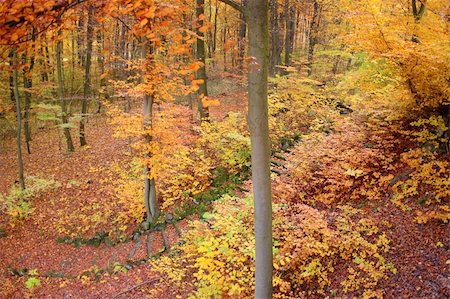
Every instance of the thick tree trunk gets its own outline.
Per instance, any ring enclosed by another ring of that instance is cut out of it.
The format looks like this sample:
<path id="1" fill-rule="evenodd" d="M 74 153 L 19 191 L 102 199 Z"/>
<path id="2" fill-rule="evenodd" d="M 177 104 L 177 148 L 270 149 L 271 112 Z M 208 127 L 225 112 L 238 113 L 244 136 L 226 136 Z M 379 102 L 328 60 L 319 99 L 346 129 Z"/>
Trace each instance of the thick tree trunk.
<path id="1" fill-rule="evenodd" d="M 21 189 L 25 189 L 25 184 L 23 166 L 23 162 L 21 146 L 21 139 L 22 121 L 20 99 L 18 85 L 18 72 L 17 53 L 14 48 L 12 57 L 13 61 L 13 90 L 16 106 L 17 124 L 17 128 L 16 143 L 17 147 L 18 169 L 18 174 L 19 184 Z"/>
<path id="2" fill-rule="evenodd" d="M 272 212 L 270 166 L 270 157 L 271 153 L 270 146 L 268 120 L 268 101 L 267 94 L 269 43 L 268 24 L 268 0 L 248 0 L 247 18 L 249 27 L 249 56 L 255 60 L 250 63 L 248 77 L 249 85 L 248 89 L 249 97 L 249 103 L 248 122 L 251 134 L 252 178 L 255 212 L 256 271 L 255 278 L 255 298 L 264 299 L 272 297 L 272 273 L 273 267 L 272 244 Z"/>
<path id="3" fill-rule="evenodd" d="M 63 76 L 62 61 L 61 54 L 63 45 L 61 40 L 58 40 L 56 47 L 56 60 L 58 88 L 57 89 L 58 97 L 60 100 L 62 118 L 62 122 L 63 130 L 67 145 L 67 151 L 72 152 L 74 151 L 74 148 L 70 132 L 70 128 L 68 126 L 68 118 L 66 109 L 66 105 L 64 97 L 64 85 Z M 58 33 L 60 39 L 61 32 Z"/>
<path id="4" fill-rule="evenodd" d="M 198 36 L 196 44 L 196 57 L 203 65 L 198 69 L 196 78 L 204 82 L 199 84 L 198 96 L 198 109 L 201 121 L 209 119 L 209 112 L 207 107 L 204 107 L 202 99 L 208 96 L 207 86 L 206 63 L 205 56 L 205 52 L 204 33 L 199 30 L 204 24 L 203 19 L 198 18 L 204 14 L 204 0 L 196 0 L 196 14 L 197 20 L 196 33 Z"/>
<path id="5" fill-rule="evenodd" d="M 159 216 L 159 204 L 157 199 L 156 186 L 155 178 L 150 177 L 150 170 L 148 165 L 146 164 L 144 168 L 144 173 L 145 177 L 144 182 L 144 200 L 146 211 L 147 216 L 147 220 L 149 223 Z M 145 95 L 144 100 L 144 127 L 149 129 L 152 125 L 153 103 L 153 97 L 149 95 Z M 151 136 L 147 135 L 145 138 L 147 144 L 151 142 Z M 147 154 L 145 158 L 149 158 L 149 154 Z"/>
<path id="6" fill-rule="evenodd" d="M 84 147 L 87 143 L 85 133 L 85 126 L 87 110 L 87 106 L 88 98 L 90 94 L 91 84 L 91 74 L 90 76 L 91 68 L 92 53 L 93 37 L 93 32 L 94 26 L 93 22 L 94 14 L 94 6 L 90 6 L 88 10 L 87 32 L 86 35 L 87 44 L 86 49 L 85 69 L 84 88 L 82 103 L 81 115 L 79 132 L 80 136 L 80 145 Z"/>
<path id="7" fill-rule="evenodd" d="M 150 175 L 150 169 L 148 164 L 146 163 L 144 167 L 144 202 L 146 210 L 147 220 L 148 224 L 159 217 L 159 204 L 157 196 L 155 178 Z M 153 108 L 154 100 L 152 95 L 146 93 L 144 96 L 144 129 L 148 130 L 145 136 L 145 141 L 148 145 L 152 141 L 152 137 L 149 131 L 151 130 L 152 124 Z M 145 60 L 149 51 L 148 41 L 146 41 L 147 45 L 142 46 L 142 58 Z M 151 153 L 146 153 L 144 158 L 148 159 L 151 158 Z M 149 254 L 152 252 L 148 252 Z"/>

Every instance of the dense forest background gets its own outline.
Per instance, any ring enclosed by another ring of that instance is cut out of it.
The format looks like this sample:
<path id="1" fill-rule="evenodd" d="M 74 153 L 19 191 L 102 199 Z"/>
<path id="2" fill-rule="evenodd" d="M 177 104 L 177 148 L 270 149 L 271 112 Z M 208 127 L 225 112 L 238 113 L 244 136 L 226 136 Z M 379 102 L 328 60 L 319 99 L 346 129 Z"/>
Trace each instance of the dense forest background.
<path id="1" fill-rule="evenodd" d="M 255 287 L 254 193 L 266 185 L 271 198 L 272 216 L 273 259 L 269 259 L 274 298 L 449 298 L 450 243 L 448 223 L 450 215 L 450 4 L 444 0 L 269 0 L 198 0 L 194 1 L 134 0 L 54 0 L 12 1 L 0 1 L 0 296 L 5 298 L 46 297 L 100 298 L 252 298 Z M 267 121 L 269 138 L 261 138 L 257 130 Z M 269 180 L 269 163 L 271 184 L 264 181 L 265 160 Z M 257 151 L 266 141 L 268 151 Z M 262 100 L 256 108 L 253 95 Z M 257 107 L 268 113 L 252 113 Z"/>

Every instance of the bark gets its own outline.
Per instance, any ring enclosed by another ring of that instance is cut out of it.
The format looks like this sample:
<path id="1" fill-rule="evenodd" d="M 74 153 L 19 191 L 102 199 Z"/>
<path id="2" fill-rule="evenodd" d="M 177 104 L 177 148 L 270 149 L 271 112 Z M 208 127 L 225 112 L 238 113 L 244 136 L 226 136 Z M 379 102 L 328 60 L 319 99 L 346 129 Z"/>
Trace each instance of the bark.
<path id="1" fill-rule="evenodd" d="M 245 48 L 246 43 L 246 39 L 247 25 L 246 18 L 244 13 L 240 13 L 240 23 L 238 37 L 238 64 L 241 71 L 245 70 L 244 69 Z M 241 5 L 245 10 L 247 0 L 242 0 Z"/>
<path id="2" fill-rule="evenodd" d="M 248 122 L 251 134 L 252 176 L 252 181 L 255 212 L 256 270 L 255 279 L 255 298 L 263 299 L 272 297 L 272 271 L 273 267 L 272 244 L 272 213 L 270 167 L 270 146 L 268 122 L 268 102 L 267 93 L 269 37 L 268 28 L 268 0 L 249 0 L 247 13 L 249 29 L 249 56 L 255 60 L 250 63 L 248 77 L 249 85 L 248 89 L 249 101 Z"/>
<path id="3" fill-rule="evenodd" d="M 199 17 L 204 14 L 204 0 L 196 0 L 196 14 L 197 20 L 196 33 L 198 36 L 196 43 L 196 56 L 197 60 L 201 62 L 202 66 L 198 70 L 196 76 L 197 80 L 203 80 L 203 83 L 199 83 L 198 98 L 198 109 L 201 121 L 209 119 L 209 113 L 208 108 L 203 106 L 203 98 L 208 96 L 207 86 L 206 63 L 205 54 L 205 50 L 204 33 L 199 30 L 204 24 L 203 20 L 200 20 Z"/>
<path id="4" fill-rule="evenodd" d="M 79 35 L 77 36 L 78 42 L 78 54 L 79 64 L 82 66 L 84 66 L 85 58 L 85 52 L 82 46 L 82 45 L 86 44 L 84 42 L 84 38 L 83 34 L 84 30 L 84 11 L 82 10 L 81 9 L 80 14 L 78 21 L 77 34 Z"/>
<path id="5" fill-rule="evenodd" d="M 13 68 L 14 66 L 13 73 L 13 90 L 16 106 L 17 124 L 17 128 L 16 143 L 17 147 L 18 169 L 18 173 L 19 183 L 21 190 L 25 189 L 25 182 L 24 177 L 23 162 L 21 146 L 21 133 L 22 127 L 21 106 L 18 85 L 18 71 L 17 54 L 15 48 L 13 51 Z"/>
<path id="6" fill-rule="evenodd" d="M 285 66 L 290 66 L 291 64 L 291 58 L 293 51 L 294 34 L 295 28 L 295 8 L 293 5 L 289 8 L 289 0 L 285 0 L 284 8 L 285 20 L 285 26 L 286 30 L 285 39 L 285 55 L 284 62 Z"/>
<path id="7" fill-rule="evenodd" d="M 67 145 L 67 152 L 73 152 L 74 150 L 73 142 L 71 137 L 70 130 L 68 126 L 68 119 L 67 114 L 66 103 L 64 97 L 64 86 L 63 77 L 62 60 L 61 56 L 63 44 L 61 40 L 58 40 L 56 47 L 56 62 L 58 87 L 57 89 L 58 97 L 60 101 L 61 109 L 61 114 L 63 130 Z M 62 34 L 60 30 L 58 33 L 59 37 Z"/>
<path id="8" fill-rule="evenodd" d="M 39 62 L 41 66 L 41 72 L 40 74 L 42 83 L 43 82 L 48 82 L 49 80 L 47 69 L 46 58 L 44 51 L 44 49 L 41 45 L 40 50 L 40 57 Z"/>
<path id="9" fill-rule="evenodd" d="M 85 133 L 85 126 L 87 110 L 87 106 L 88 98 L 90 94 L 91 84 L 91 65 L 92 55 L 93 35 L 94 23 L 93 25 L 94 14 L 94 10 L 95 10 L 94 6 L 90 6 L 88 10 L 88 16 L 86 37 L 87 43 L 86 49 L 85 64 L 85 70 L 84 89 L 82 103 L 81 115 L 79 132 L 80 136 L 80 145 L 83 146 L 87 145 Z"/>
<path id="10" fill-rule="evenodd" d="M 223 45 L 225 45 L 227 41 L 227 29 L 228 25 L 227 14 L 227 10 L 225 6 L 224 11 L 224 20 L 223 37 Z M 224 70 L 226 73 L 227 69 L 227 51 L 224 46 L 223 53 L 223 60 Z"/>
<path id="11" fill-rule="evenodd" d="M 97 62 L 100 70 L 100 74 L 104 75 L 105 71 L 105 65 L 104 60 L 105 60 L 104 56 L 102 52 L 103 48 L 103 44 L 102 33 L 100 30 L 97 33 L 98 54 L 97 58 Z M 106 78 L 101 76 L 100 81 L 100 88 L 101 92 L 105 94 L 105 100 L 109 100 L 109 95 L 107 91 L 105 90 L 106 86 Z M 102 105 L 102 103 L 101 99 L 99 99 L 96 113 L 100 113 Z"/>
<path id="12" fill-rule="evenodd" d="M 216 0 L 215 5 L 214 25 L 213 34 L 213 47 L 212 49 L 214 54 L 215 54 L 217 47 L 217 28 L 218 30 L 217 22 L 219 11 L 219 7 L 218 0 Z"/>
<path id="13" fill-rule="evenodd" d="M 145 177 L 144 182 L 144 200 L 146 211 L 147 216 L 147 220 L 149 223 L 159 216 L 159 207 L 157 199 L 156 188 L 156 183 L 154 177 L 150 178 L 150 170 L 148 165 L 146 164 L 144 168 L 144 173 Z M 148 129 L 152 126 L 153 102 L 153 97 L 150 95 L 145 95 L 144 102 L 144 126 Z M 147 144 L 151 143 L 151 136 L 147 135 L 145 138 Z M 146 159 L 150 158 L 150 154 L 146 154 Z"/>
<path id="14" fill-rule="evenodd" d="M 312 21 L 310 27 L 309 39 L 308 56 L 308 73 L 309 77 L 312 73 L 312 70 L 314 53 L 314 49 L 318 39 L 319 25 L 320 10 L 320 6 L 317 0 L 314 0 L 313 7 L 313 16 Z"/>
<path id="15" fill-rule="evenodd" d="M 425 6 L 424 2 L 420 1 L 420 6 L 421 7 L 417 8 L 417 2 L 416 0 L 412 0 L 411 5 L 412 3 L 412 8 L 414 17 L 416 22 L 420 21 L 420 20 L 423 16 L 424 15 L 426 6 Z"/>
<path id="16" fill-rule="evenodd" d="M 281 51 L 279 35 L 278 12 L 278 0 L 270 0 L 270 14 L 271 36 L 271 42 L 270 63 L 269 74 L 273 77 L 276 73 L 276 66 L 281 63 Z"/>
<path id="17" fill-rule="evenodd" d="M 29 124 L 29 118 L 31 102 L 31 95 L 29 89 L 32 88 L 32 78 L 31 71 L 33 70 L 35 58 L 33 53 L 30 58 L 30 63 L 29 67 L 24 69 L 23 73 L 24 85 L 25 104 L 24 121 L 24 130 L 25 138 L 27 149 L 28 154 L 31 154 L 30 143 L 32 139 L 31 136 L 31 132 Z M 26 63 L 27 57 L 26 53 L 23 56 L 24 63 Z"/>
<path id="18" fill-rule="evenodd" d="M 144 167 L 144 202 L 146 210 L 147 219 L 147 223 L 151 222 L 159 217 L 159 205 L 157 197 L 155 177 L 150 177 L 150 170 L 147 162 Z M 147 131 L 145 138 L 146 145 L 151 143 L 152 137 L 149 132 L 152 126 L 153 107 L 154 101 L 153 96 L 146 93 L 144 96 L 144 127 Z M 144 46 L 142 50 L 142 55 L 145 60 L 148 52 L 148 46 Z M 145 160 L 151 158 L 151 153 L 147 153 L 145 156 Z"/>

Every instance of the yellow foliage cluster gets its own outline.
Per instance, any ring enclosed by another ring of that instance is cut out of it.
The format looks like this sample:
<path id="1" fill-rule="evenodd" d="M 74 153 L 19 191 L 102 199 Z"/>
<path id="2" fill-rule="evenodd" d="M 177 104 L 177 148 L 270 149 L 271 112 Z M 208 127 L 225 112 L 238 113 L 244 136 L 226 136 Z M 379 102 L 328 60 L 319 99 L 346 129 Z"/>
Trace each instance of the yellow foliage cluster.
<path id="1" fill-rule="evenodd" d="M 211 165 L 212 161 L 204 155 L 202 148 L 189 146 L 196 140 L 190 131 L 188 120 L 184 125 L 179 119 L 185 117 L 187 108 L 176 105 L 165 104 L 153 118 L 151 127 L 144 128 L 142 114 L 124 113 L 113 107 L 109 110 L 112 117 L 112 122 L 116 127 L 115 136 L 119 138 L 128 138 L 132 140 L 131 147 L 137 151 L 139 159 L 132 168 L 132 173 L 120 174 L 121 168 L 117 169 L 118 176 L 120 181 L 116 190 L 118 196 L 123 203 L 129 201 L 127 210 L 131 213 L 131 217 L 138 221 L 142 220 L 143 198 L 142 183 L 144 179 L 143 170 L 145 164 L 149 169 L 149 178 L 155 178 L 162 210 L 170 209 L 175 203 L 179 204 L 202 192 L 209 186 Z M 151 136 L 151 140 L 147 142 L 144 136 Z"/>
<path id="2" fill-rule="evenodd" d="M 197 141 L 197 147 L 204 149 L 205 157 L 214 162 L 214 168 L 222 167 L 227 171 L 229 175 L 234 175 L 239 174 L 250 167 L 250 140 L 244 116 L 239 113 L 229 113 L 227 117 L 221 121 L 203 122 L 200 129 L 200 135 Z"/>
<path id="3" fill-rule="evenodd" d="M 8 194 L 0 194 L 0 214 L 5 214 L 12 220 L 11 225 L 14 226 L 16 221 L 25 219 L 33 212 L 32 203 L 33 198 L 52 189 L 58 188 L 60 184 L 53 179 L 46 179 L 35 177 L 29 177 L 25 179 L 27 188 L 24 190 L 20 189 L 19 186 L 14 185 Z"/>
<path id="4" fill-rule="evenodd" d="M 414 10 L 411 6 L 411 1 L 381 0 L 366 1 L 340 0 L 341 6 L 351 11 L 353 14 L 346 14 L 347 33 L 344 37 L 342 42 L 350 47 L 351 51 L 365 51 L 374 57 L 386 59 L 394 63 L 400 71 L 402 79 L 401 83 L 407 86 L 415 100 L 420 107 L 437 107 L 447 104 L 450 97 L 450 91 L 447 80 L 450 76 L 450 46 L 448 42 L 449 30 L 447 17 L 448 13 L 448 1 L 444 0 L 416 1 L 417 11 L 423 4 L 425 9 L 423 14 L 414 15 Z"/>
<path id="5" fill-rule="evenodd" d="M 289 140 L 295 140 L 300 134 L 305 133 L 309 130 L 330 131 L 333 125 L 333 117 L 338 112 L 329 104 L 333 104 L 317 95 L 314 86 L 321 83 L 313 80 L 301 77 L 297 74 L 292 74 L 287 76 L 272 78 L 270 82 L 274 85 L 269 95 L 269 124 L 271 141 L 274 141 L 275 148 L 279 146 L 283 147 L 285 142 Z"/>
<path id="6" fill-rule="evenodd" d="M 345 270 L 348 278 L 342 282 L 344 292 L 376 293 L 376 284 L 384 278 L 389 270 L 395 272 L 393 265 L 386 261 L 382 255 L 389 250 L 389 242 L 370 219 L 360 217 L 359 211 L 348 206 L 339 207 L 340 211 L 329 217 L 313 208 L 301 204 L 291 206 L 275 205 L 274 242 L 274 278 L 275 298 L 299 298 L 307 294 L 324 294 L 324 288 L 332 283 L 331 273 L 335 271 L 337 265 L 345 261 L 351 262 L 349 268 Z M 162 261 L 153 261 L 156 270 L 167 275 L 176 285 L 179 276 L 183 277 L 188 273 L 194 277 L 192 298 L 220 298 L 224 297 L 251 298 L 253 294 L 254 282 L 254 261 L 253 208 L 252 200 L 226 196 L 214 203 L 214 212 L 204 214 L 204 221 L 191 221 L 186 237 L 186 243 L 178 248 L 178 254 L 170 259 L 166 258 Z M 172 267 L 177 266 L 177 271 L 181 270 L 180 258 L 186 271 L 171 278 Z"/>
<path id="7" fill-rule="evenodd" d="M 409 168 L 411 172 L 407 178 L 396 183 L 393 187 L 395 193 L 394 198 L 394 202 L 407 209 L 411 208 L 404 203 L 413 199 L 426 208 L 426 211 L 418 211 L 418 215 L 417 220 L 422 223 L 425 223 L 431 219 L 438 219 L 447 223 L 450 219 L 450 208 L 449 204 L 450 194 L 450 164 L 448 161 L 438 160 L 436 154 L 426 149 L 420 148 L 409 151 L 402 155 L 402 160 Z"/>
<path id="8" fill-rule="evenodd" d="M 125 167 L 117 163 L 113 164 L 110 169 L 110 176 L 115 178 L 111 180 L 118 203 L 121 207 L 120 211 L 115 221 L 119 225 L 119 230 L 123 231 L 126 230 L 128 224 L 129 224 L 133 221 L 140 223 L 144 221 L 145 211 L 143 200 L 144 191 L 142 187 L 142 183 L 144 178 L 141 164 L 135 160 Z"/>

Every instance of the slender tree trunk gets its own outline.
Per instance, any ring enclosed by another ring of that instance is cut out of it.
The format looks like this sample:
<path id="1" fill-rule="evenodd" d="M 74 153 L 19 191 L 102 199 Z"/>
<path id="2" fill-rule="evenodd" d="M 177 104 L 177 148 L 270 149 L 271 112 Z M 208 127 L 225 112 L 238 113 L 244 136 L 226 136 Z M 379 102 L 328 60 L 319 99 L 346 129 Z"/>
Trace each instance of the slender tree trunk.
<path id="1" fill-rule="evenodd" d="M 71 75 L 71 94 L 74 95 L 75 93 L 74 87 L 75 79 L 76 60 L 75 46 L 76 42 L 75 35 L 75 31 L 72 31 L 71 45 L 72 51 L 71 56 L 71 66 L 72 70 Z"/>
<path id="2" fill-rule="evenodd" d="M 254 57 L 254 61 L 250 62 L 248 78 L 249 84 L 248 90 L 249 96 L 249 104 L 248 121 L 251 134 L 252 178 L 255 213 L 256 270 L 255 279 L 255 298 L 264 299 L 272 297 L 272 273 L 273 267 L 272 244 L 272 212 L 270 166 L 270 158 L 271 154 L 268 121 L 268 103 L 267 92 L 268 70 L 269 43 L 268 22 L 268 0 L 249 0 L 247 14 L 249 29 L 249 57 Z"/>
<path id="3" fill-rule="evenodd" d="M 44 51 L 44 48 L 41 46 L 39 51 L 40 57 L 39 61 L 41 66 L 41 81 L 44 82 L 48 82 L 49 80 L 47 69 L 46 58 Z"/>
<path id="4" fill-rule="evenodd" d="M 312 73 L 313 69 L 313 65 L 314 49 L 317 42 L 319 29 L 319 28 L 320 6 L 317 0 L 314 0 L 313 7 L 313 16 L 312 21 L 310 25 L 309 41 L 308 54 L 308 75 L 309 77 Z"/>
<path id="5" fill-rule="evenodd" d="M 77 33 L 78 47 L 78 54 L 79 64 L 82 66 L 84 66 L 85 60 L 85 52 L 83 48 L 84 42 L 84 35 L 83 37 L 84 29 L 84 11 L 82 10 L 81 9 L 78 21 Z"/>
<path id="6" fill-rule="evenodd" d="M 32 86 L 32 75 L 31 73 L 34 66 L 34 54 L 32 54 L 30 58 L 30 65 L 28 68 L 24 68 L 23 72 L 24 86 L 25 103 L 24 122 L 24 131 L 28 154 L 31 154 L 30 144 L 31 140 L 31 132 L 29 124 L 29 118 L 31 102 L 31 95 L 29 90 Z M 27 61 L 27 55 L 24 53 L 23 58 L 24 63 L 28 62 Z"/>
<path id="7" fill-rule="evenodd" d="M 70 132 L 70 128 L 68 126 L 68 118 L 66 108 L 66 103 L 64 97 L 64 84 L 63 77 L 62 60 L 61 56 L 63 44 L 61 40 L 58 40 L 56 47 L 56 60 L 58 88 L 57 90 L 60 101 L 62 118 L 62 122 L 63 130 L 67 145 L 67 151 L 72 152 L 74 151 L 73 143 Z M 61 31 L 57 32 L 60 39 L 61 32 Z"/>
<path id="8" fill-rule="evenodd" d="M 285 63 L 284 61 L 285 66 L 290 66 L 291 64 L 291 58 L 293 51 L 294 34 L 295 28 L 295 7 L 293 4 L 290 8 L 289 0 L 286 0 L 284 5 L 284 11 L 286 19 L 285 20 L 286 31 L 285 40 Z"/>
<path id="9" fill-rule="evenodd" d="M 198 69 L 196 78 L 204 82 L 199 84 L 198 97 L 198 109 L 200 116 L 201 121 L 209 119 L 209 113 L 208 108 L 203 106 L 203 98 L 208 96 L 207 86 L 206 63 L 205 56 L 205 52 L 204 33 L 199 30 L 204 24 L 203 19 L 198 18 L 204 14 L 204 0 L 196 0 L 196 13 L 197 21 L 196 32 L 198 36 L 196 44 L 196 57 L 203 65 Z"/>
<path id="10" fill-rule="evenodd" d="M 271 49 L 269 74 L 273 77 L 276 73 L 276 66 L 280 64 L 281 60 L 281 54 L 279 50 L 279 35 L 278 12 L 278 0 L 270 0 L 270 14 L 271 36 Z"/>
<path id="11" fill-rule="evenodd" d="M 91 68 L 92 53 L 93 37 L 93 32 L 94 26 L 93 22 L 94 14 L 94 6 L 90 6 L 88 10 L 87 32 L 86 35 L 87 46 L 86 48 L 85 71 L 84 88 L 82 104 L 79 135 L 80 133 L 80 145 L 84 147 L 87 143 L 85 133 L 85 126 L 87 110 L 87 106 L 88 98 L 90 94 L 91 84 L 91 74 L 90 76 Z"/>
<path id="12" fill-rule="evenodd" d="M 217 22 L 219 11 L 219 5 L 218 0 L 216 0 L 215 5 L 214 25 L 213 34 L 213 54 L 215 54 L 217 47 L 217 31 L 218 27 Z"/>
<path id="13" fill-rule="evenodd" d="M 238 64 L 239 68 L 242 73 L 244 71 L 244 67 L 245 49 L 246 42 L 247 24 L 245 16 L 242 12 L 240 15 L 240 23 L 238 37 Z M 246 1 L 248 0 L 241 0 L 241 6 L 245 8 L 246 6 Z"/>
<path id="14" fill-rule="evenodd" d="M 103 43 L 102 32 L 99 30 L 97 33 L 98 54 L 97 58 L 97 61 L 99 68 L 101 76 L 105 73 L 105 58 L 102 52 L 103 48 Z M 105 97 L 105 101 L 109 99 L 109 94 L 106 89 L 105 91 L 106 85 L 106 79 L 103 75 L 100 78 L 100 87 L 101 93 L 103 93 Z M 101 112 L 102 102 L 101 98 L 99 97 L 98 107 L 96 113 L 100 113 Z"/>
<path id="15" fill-rule="evenodd" d="M 17 53 L 15 48 L 12 56 L 13 61 L 12 66 L 13 64 L 13 91 L 16 104 L 17 126 L 17 130 L 16 141 L 17 147 L 18 167 L 18 171 L 19 183 L 21 190 L 25 189 L 25 182 L 24 177 L 23 162 L 21 146 L 21 139 L 22 121 L 20 99 L 18 85 L 18 72 Z"/>
<path id="16" fill-rule="evenodd" d="M 227 8 L 225 5 L 224 12 L 224 19 L 223 38 L 223 59 L 224 71 L 227 71 L 227 53 L 228 49 L 225 48 L 225 47 L 227 40 L 227 19 Z"/>

